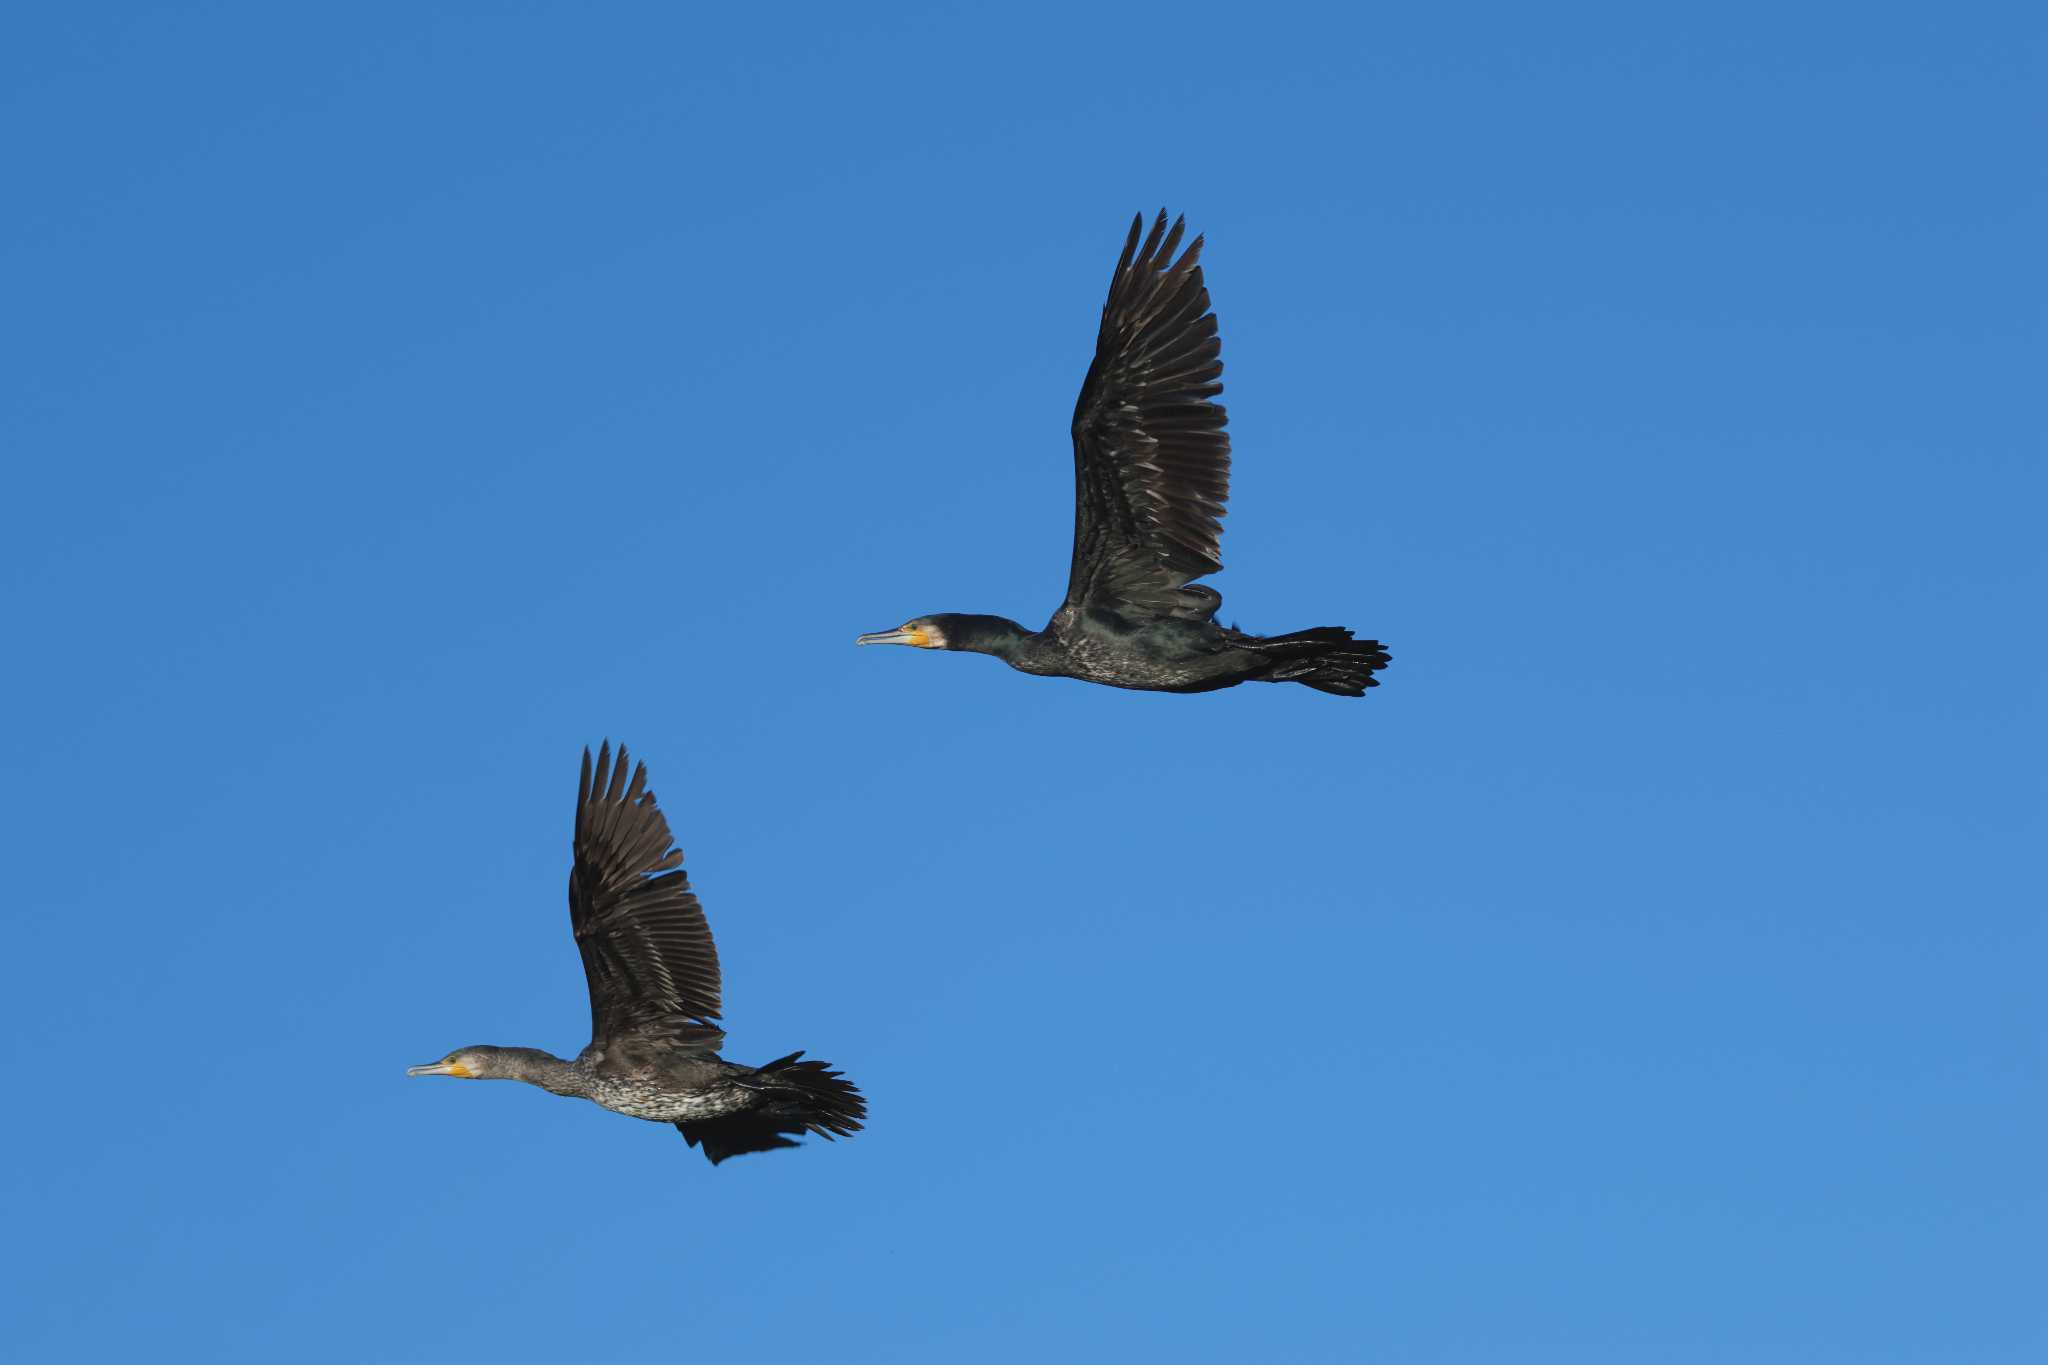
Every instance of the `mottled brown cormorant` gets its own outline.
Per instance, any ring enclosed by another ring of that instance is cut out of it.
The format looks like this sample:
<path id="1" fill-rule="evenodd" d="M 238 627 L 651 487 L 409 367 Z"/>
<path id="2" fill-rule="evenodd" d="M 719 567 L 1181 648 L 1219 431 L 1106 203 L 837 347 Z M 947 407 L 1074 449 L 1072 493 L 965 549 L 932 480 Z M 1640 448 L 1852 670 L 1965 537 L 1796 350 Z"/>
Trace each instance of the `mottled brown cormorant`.
<path id="1" fill-rule="evenodd" d="M 584 963 L 592 1012 L 592 1042 L 571 1062 L 537 1049 L 481 1046 L 458 1049 L 437 1063 L 410 1068 L 407 1074 L 520 1080 L 561 1095 L 585 1098 L 618 1113 L 673 1125 L 715 1164 L 733 1155 L 799 1145 L 790 1139 L 807 1131 L 833 1139 L 861 1129 L 865 1100 L 837 1071 L 798 1052 L 756 1068 L 720 1059 L 721 977 L 711 933 L 641 764 L 627 781 L 628 754 L 622 744 L 614 767 L 607 742 L 595 761 L 584 751 L 575 826 L 569 897 L 572 929 Z"/>
<path id="2" fill-rule="evenodd" d="M 1041 632 L 999 616 L 943 613 L 917 618 L 894 630 L 862 635 L 857 642 L 992 654 L 1025 673 L 1069 677 L 1130 689 L 1201 693 L 1248 681 L 1297 682 L 1331 694 L 1360 697 L 1391 658 L 1376 640 L 1357 640 L 1343 627 L 1320 627 L 1264 638 L 1215 623 L 1221 593 L 1192 579 L 1221 570 L 1219 543 L 1231 461 L 1222 404 L 1220 346 L 1199 261 L 1200 235 L 1174 260 L 1184 223 L 1177 218 L 1169 231 L 1163 210 L 1140 245 L 1142 214 L 1134 219 L 1103 310 L 1095 356 L 1082 386 L 1072 423 L 1076 470 L 1076 520 L 1068 596 Z"/>

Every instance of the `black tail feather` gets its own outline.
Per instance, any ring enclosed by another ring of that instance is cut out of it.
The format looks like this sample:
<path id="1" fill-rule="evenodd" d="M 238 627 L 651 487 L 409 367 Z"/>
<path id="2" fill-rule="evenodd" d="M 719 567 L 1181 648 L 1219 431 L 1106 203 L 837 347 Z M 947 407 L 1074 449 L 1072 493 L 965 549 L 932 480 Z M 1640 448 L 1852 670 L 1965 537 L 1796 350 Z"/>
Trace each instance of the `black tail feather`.
<path id="1" fill-rule="evenodd" d="M 856 1087 L 823 1061 L 802 1061 L 802 1051 L 763 1065 L 748 1076 L 735 1078 L 737 1084 L 758 1094 L 760 1102 L 753 1108 L 710 1120 L 678 1122 L 675 1126 L 692 1148 L 700 1146 L 714 1165 L 733 1155 L 798 1146 L 794 1138 L 808 1132 L 830 1139 L 860 1131 L 866 1115 L 865 1101 Z"/>
<path id="2" fill-rule="evenodd" d="M 1249 640 L 1248 646 L 1273 656 L 1275 663 L 1266 676 L 1266 681 L 1294 681 L 1329 694 L 1361 697 L 1367 689 L 1380 684 L 1374 673 L 1390 664 L 1391 656 L 1377 640 L 1356 640 L 1349 629 L 1341 627 L 1319 627 L 1283 635 Z"/>

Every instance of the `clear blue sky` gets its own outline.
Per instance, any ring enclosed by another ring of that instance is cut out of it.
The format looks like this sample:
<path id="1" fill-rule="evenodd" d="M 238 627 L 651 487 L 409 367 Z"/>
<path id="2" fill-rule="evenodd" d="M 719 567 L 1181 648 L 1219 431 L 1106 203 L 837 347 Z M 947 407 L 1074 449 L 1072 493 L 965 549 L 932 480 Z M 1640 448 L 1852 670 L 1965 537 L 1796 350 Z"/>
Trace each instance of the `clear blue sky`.
<path id="1" fill-rule="evenodd" d="M 19 1360 L 393 1361 L 737 1358 L 775 1361 L 2030 1362 L 2044 1358 L 2042 890 L 2042 29 L 2033 6 L 1239 6 L 920 8 L 241 5 L 14 12 L 0 46 L 4 171 L 4 820 L 7 847 L 0 1353 Z M 1268 632 L 1338 622 L 1389 641 L 1395 665 L 1363 703 L 1268 686 L 1182 699 L 1025 678 L 987 659 L 854 649 L 853 635 L 932 610 L 987 610 L 1039 624 L 1063 592 L 1072 490 L 1065 424 L 1128 217 L 1165 203 L 1207 234 L 1237 457 L 1224 615 Z M 517 1087 L 406 1080 L 403 1067 L 475 1041 L 579 1048 L 588 1018 L 563 898 L 578 751 L 609 734 L 647 757 L 724 951 L 732 1055 L 756 1062 L 800 1046 L 846 1066 L 874 1106 L 859 1139 L 709 1166 L 671 1131 Z"/>

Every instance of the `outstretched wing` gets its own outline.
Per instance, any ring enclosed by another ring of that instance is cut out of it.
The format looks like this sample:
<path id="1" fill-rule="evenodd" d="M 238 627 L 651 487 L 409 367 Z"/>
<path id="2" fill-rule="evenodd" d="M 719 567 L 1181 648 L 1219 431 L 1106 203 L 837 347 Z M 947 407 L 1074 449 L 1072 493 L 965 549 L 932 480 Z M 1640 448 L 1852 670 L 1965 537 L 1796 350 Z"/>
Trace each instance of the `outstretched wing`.
<path id="1" fill-rule="evenodd" d="M 682 869 L 683 852 L 673 847 L 669 826 L 646 782 L 645 765 L 635 765 L 628 783 L 628 753 L 622 744 L 614 766 L 607 741 L 593 765 L 588 749 L 583 755 L 569 893 L 572 927 L 585 966 L 592 1011 L 592 1044 L 599 1049 L 628 1035 L 676 1045 L 716 1048 L 723 1036 L 715 1022 L 721 1011 L 720 969 L 708 923 Z"/>
<path id="2" fill-rule="evenodd" d="M 1227 496 L 1230 458 L 1225 409 L 1214 397 L 1221 392 L 1220 342 L 1199 263 L 1202 240 L 1198 235 L 1175 261 L 1184 223 L 1177 218 L 1169 230 L 1163 209 L 1140 246 L 1142 215 L 1135 217 L 1105 303 L 1095 353 L 1072 418 L 1076 468 L 1076 527 L 1067 605 L 1136 608 L 1146 613 L 1209 615 L 1219 599 L 1212 588 L 1183 589 L 1190 579 L 1220 570 L 1219 543 Z"/>

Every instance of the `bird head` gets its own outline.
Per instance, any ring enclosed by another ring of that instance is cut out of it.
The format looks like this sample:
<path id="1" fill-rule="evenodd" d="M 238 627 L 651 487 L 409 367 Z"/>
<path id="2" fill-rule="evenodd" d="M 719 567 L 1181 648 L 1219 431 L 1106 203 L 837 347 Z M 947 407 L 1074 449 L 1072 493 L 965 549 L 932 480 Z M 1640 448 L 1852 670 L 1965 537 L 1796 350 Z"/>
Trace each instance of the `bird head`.
<path id="1" fill-rule="evenodd" d="M 943 615 L 916 618 L 895 629 L 859 635 L 857 645 L 877 645 L 888 644 L 907 645 L 924 649 L 948 649 L 948 638 L 943 622 L 948 618 Z"/>
<path id="2" fill-rule="evenodd" d="M 507 1074 L 501 1063 L 502 1049 L 490 1046 L 475 1046 L 451 1052 L 438 1062 L 408 1068 L 407 1076 L 446 1076 L 468 1079 L 482 1079 L 497 1078 Z"/>

